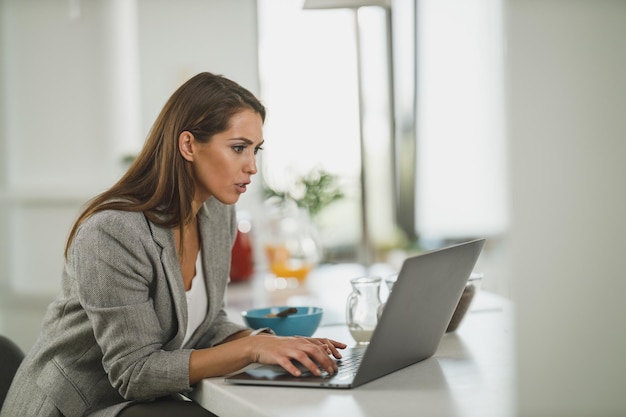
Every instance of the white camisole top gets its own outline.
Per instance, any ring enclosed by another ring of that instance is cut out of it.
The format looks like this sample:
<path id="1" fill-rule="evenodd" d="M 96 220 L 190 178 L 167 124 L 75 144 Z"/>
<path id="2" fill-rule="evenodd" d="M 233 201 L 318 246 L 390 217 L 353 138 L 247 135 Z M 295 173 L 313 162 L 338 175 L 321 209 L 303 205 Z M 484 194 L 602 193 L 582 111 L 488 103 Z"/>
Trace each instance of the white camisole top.
<path id="1" fill-rule="evenodd" d="M 183 347 L 185 345 L 200 325 L 206 316 L 208 305 L 208 300 L 204 276 L 201 259 L 201 251 L 199 251 L 195 267 L 196 273 L 191 283 L 191 288 L 186 293 L 188 313 L 188 320 L 187 327 L 183 343 Z"/>

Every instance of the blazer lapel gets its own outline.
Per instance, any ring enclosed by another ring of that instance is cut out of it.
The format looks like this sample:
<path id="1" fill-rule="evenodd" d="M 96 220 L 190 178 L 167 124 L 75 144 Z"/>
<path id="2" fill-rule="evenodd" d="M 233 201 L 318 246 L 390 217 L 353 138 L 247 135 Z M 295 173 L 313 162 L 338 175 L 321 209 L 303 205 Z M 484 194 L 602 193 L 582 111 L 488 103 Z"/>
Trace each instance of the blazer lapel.
<path id="1" fill-rule="evenodd" d="M 209 215 L 208 205 L 216 201 L 213 197 L 202 206 L 198 214 L 199 229 L 201 234 L 201 238 L 202 254 L 201 258 L 205 281 L 208 300 L 208 306 L 207 317 L 212 320 L 218 313 L 222 306 L 223 298 L 221 293 L 217 291 L 216 282 L 212 277 L 219 276 L 220 272 L 216 270 L 217 264 L 213 258 L 215 254 L 215 240 L 217 228 L 224 226 L 215 224 L 216 220 Z M 207 326 L 207 320 L 201 324 Z"/>
<path id="2" fill-rule="evenodd" d="M 214 198 L 209 198 L 201 208 L 198 214 L 199 229 L 201 236 L 202 255 L 201 259 L 204 272 L 208 302 L 207 316 L 194 335 L 188 342 L 187 346 L 193 346 L 209 331 L 212 324 L 224 305 L 225 287 L 227 283 L 230 263 L 228 253 L 224 253 L 224 244 L 232 246 L 234 238 L 231 238 L 233 225 L 228 223 L 229 216 L 227 213 L 230 208 L 225 206 Z"/>
<path id="3" fill-rule="evenodd" d="M 165 347 L 168 348 L 180 348 L 186 331 L 188 319 L 188 315 L 186 298 L 182 275 L 172 229 L 160 226 L 148 221 L 152 230 L 154 242 L 162 248 L 161 260 L 172 297 L 173 302 L 178 323 L 178 329 L 176 335 Z"/>

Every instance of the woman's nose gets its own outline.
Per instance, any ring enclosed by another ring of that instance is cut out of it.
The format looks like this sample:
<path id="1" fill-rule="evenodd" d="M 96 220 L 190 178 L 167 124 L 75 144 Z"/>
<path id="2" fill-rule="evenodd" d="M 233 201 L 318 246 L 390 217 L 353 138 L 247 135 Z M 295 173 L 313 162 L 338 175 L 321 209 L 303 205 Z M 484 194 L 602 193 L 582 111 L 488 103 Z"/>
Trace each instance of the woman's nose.
<path id="1" fill-rule="evenodd" d="M 248 161 L 248 162 L 245 168 L 246 168 L 246 172 L 250 173 L 252 175 L 257 174 L 256 154 L 252 154 Z"/>

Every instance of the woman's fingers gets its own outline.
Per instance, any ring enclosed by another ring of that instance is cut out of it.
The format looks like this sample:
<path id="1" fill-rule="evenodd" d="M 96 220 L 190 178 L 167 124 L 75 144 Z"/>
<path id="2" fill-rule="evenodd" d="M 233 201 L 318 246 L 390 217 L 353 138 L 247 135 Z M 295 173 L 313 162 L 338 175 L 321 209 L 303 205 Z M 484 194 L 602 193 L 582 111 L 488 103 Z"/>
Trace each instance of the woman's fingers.
<path id="1" fill-rule="evenodd" d="M 266 363 L 273 363 L 281 366 L 291 374 L 298 377 L 302 374 L 301 367 L 305 368 L 315 375 L 321 375 L 320 368 L 331 374 L 337 372 L 337 366 L 332 356 L 338 359 L 342 357 L 338 350 L 347 347 L 343 343 L 328 339 L 297 337 L 283 337 L 270 336 L 261 338 L 255 338 L 255 342 L 262 342 L 264 346 L 257 346 L 260 350 L 257 358 L 259 362 Z M 301 365 L 300 369 L 297 364 Z"/>
<path id="2" fill-rule="evenodd" d="M 338 349 L 344 349 L 348 346 L 346 344 L 336 341 L 328 339 L 324 339 L 325 341 L 326 346 L 327 344 L 329 350 L 329 354 L 331 354 L 336 358 L 340 360 L 342 356 Z"/>
<path id="3" fill-rule="evenodd" d="M 332 354 L 335 358 L 340 359 L 342 356 L 338 349 L 344 349 L 348 346 L 341 342 L 336 341 L 331 339 L 319 338 L 309 339 L 311 341 L 318 344 L 324 345 L 326 346 L 327 354 L 330 355 Z"/>
<path id="4" fill-rule="evenodd" d="M 296 362 L 313 374 L 318 376 L 322 374 L 321 369 L 332 374 L 337 370 L 336 365 L 327 352 L 328 346 L 315 341 L 302 338 L 294 344 L 293 349 L 288 352 L 287 357 L 290 359 L 284 364 L 278 363 L 293 375 L 298 376 L 301 374 L 294 371 L 292 360 Z"/>
<path id="5" fill-rule="evenodd" d="M 328 369 L 332 369 L 332 366 L 327 364 L 326 365 L 319 363 L 320 361 L 314 355 L 308 354 L 303 351 L 298 351 L 293 359 L 309 370 L 313 375 L 320 376 L 322 373 L 320 367 L 331 373 Z M 316 359 L 315 361 L 312 359 Z"/>

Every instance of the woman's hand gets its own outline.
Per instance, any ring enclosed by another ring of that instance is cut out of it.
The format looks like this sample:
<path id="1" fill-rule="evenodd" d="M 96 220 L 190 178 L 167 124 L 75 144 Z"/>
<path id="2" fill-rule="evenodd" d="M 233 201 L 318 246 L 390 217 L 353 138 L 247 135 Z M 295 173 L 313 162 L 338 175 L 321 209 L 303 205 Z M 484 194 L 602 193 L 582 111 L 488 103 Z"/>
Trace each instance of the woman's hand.
<path id="1" fill-rule="evenodd" d="M 333 375 L 337 370 L 337 366 L 331 355 L 336 359 L 340 359 L 342 354 L 337 350 L 346 348 L 346 344 L 329 339 L 321 338 L 295 337 L 285 337 L 266 334 L 260 334 L 250 338 L 249 341 L 252 345 L 252 362 L 266 364 L 279 365 L 293 375 L 299 377 L 302 373 L 293 361 L 300 363 L 316 376 L 321 375 L 320 367 Z"/>
<path id="2" fill-rule="evenodd" d="M 281 366 L 294 376 L 300 376 L 302 373 L 295 363 L 300 363 L 315 375 L 321 375 L 320 367 L 333 375 L 338 369 L 331 355 L 338 359 L 342 357 L 338 350 L 347 346 L 343 343 L 323 338 L 293 337 L 277 336 L 263 333 L 250 337 L 251 330 L 244 330 L 233 335 L 220 344 L 210 348 L 193 350 L 190 355 L 189 372 L 189 378 L 191 386 L 206 377 L 221 376 L 239 370 L 253 362 Z"/>

